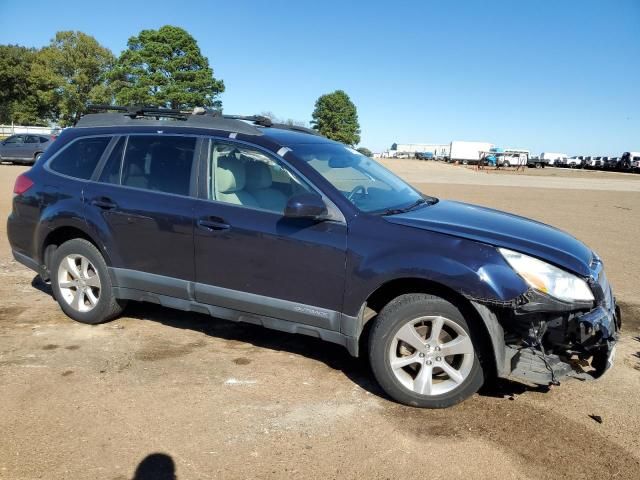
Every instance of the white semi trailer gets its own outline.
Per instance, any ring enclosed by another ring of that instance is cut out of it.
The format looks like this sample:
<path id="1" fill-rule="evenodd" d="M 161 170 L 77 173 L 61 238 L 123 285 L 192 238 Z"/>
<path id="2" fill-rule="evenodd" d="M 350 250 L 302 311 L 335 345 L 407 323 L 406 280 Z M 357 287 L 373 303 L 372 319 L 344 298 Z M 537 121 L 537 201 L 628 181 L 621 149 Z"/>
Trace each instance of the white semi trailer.
<path id="1" fill-rule="evenodd" d="M 463 164 L 474 164 L 479 162 L 481 152 L 489 152 L 494 145 L 487 142 L 454 141 L 452 141 L 450 145 L 450 161 L 455 162 L 457 161 Z"/>

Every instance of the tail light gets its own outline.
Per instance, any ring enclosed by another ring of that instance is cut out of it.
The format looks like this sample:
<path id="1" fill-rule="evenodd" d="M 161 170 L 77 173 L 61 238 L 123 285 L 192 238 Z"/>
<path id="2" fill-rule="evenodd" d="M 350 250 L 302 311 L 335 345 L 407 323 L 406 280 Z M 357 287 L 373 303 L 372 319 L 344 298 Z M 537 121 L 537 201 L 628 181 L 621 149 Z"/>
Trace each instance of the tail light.
<path id="1" fill-rule="evenodd" d="M 32 180 L 25 174 L 20 174 L 16 179 L 13 192 L 16 195 L 22 195 L 31 188 L 34 184 Z"/>

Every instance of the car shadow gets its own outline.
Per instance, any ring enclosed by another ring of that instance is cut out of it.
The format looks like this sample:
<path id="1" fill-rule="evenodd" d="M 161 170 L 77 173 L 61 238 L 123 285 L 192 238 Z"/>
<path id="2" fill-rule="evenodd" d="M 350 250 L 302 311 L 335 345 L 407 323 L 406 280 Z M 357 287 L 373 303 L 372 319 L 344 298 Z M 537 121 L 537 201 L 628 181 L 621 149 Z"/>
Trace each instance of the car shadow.
<path id="1" fill-rule="evenodd" d="M 330 368 L 341 372 L 348 378 L 367 392 L 388 400 L 392 400 L 377 384 L 367 361 L 367 347 L 370 328 L 374 322 L 367 323 L 360 339 L 360 357 L 353 358 L 344 347 L 308 336 L 277 331 L 250 324 L 225 320 L 194 312 L 187 312 L 164 307 L 153 303 L 129 301 L 124 315 L 131 318 L 159 323 L 174 328 L 190 330 L 220 339 L 248 343 L 260 348 L 286 352 L 324 363 Z M 514 399 L 514 396 L 529 392 L 547 392 L 549 387 L 532 387 L 504 379 L 489 378 L 478 393 L 484 397 Z M 53 297 L 51 286 L 36 275 L 31 284 L 36 289 Z"/>
<path id="2" fill-rule="evenodd" d="M 388 398 L 377 384 L 363 355 L 359 358 L 352 357 L 344 347 L 301 334 L 294 334 L 272 330 L 256 325 L 225 320 L 198 313 L 180 311 L 154 304 L 141 302 L 129 302 L 124 315 L 141 320 L 156 322 L 173 328 L 186 329 L 224 340 L 242 342 L 264 349 L 287 352 L 321 362 L 334 370 L 340 371 L 352 381 L 368 392 L 382 397 Z"/>

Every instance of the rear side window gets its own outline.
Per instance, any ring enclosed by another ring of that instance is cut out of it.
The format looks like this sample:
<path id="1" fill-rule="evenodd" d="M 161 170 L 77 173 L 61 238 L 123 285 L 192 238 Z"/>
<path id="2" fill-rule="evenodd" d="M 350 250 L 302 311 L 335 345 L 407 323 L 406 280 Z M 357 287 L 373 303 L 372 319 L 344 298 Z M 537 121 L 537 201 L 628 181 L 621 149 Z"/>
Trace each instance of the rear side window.
<path id="1" fill-rule="evenodd" d="M 40 137 L 29 135 L 26 137 L 25 143 L 34 144 L 40 143 L 39 138 Z"/>
<path id="2" fill-rule="evenodd" d="M 93 172 L 106 147 L 110 141 L 112 137 L 88 137 L 79 139 L 73 142 L 55 156 L 49 164 L 49 168 L 54 171 L 62 174 L 82 179 L 89 179 Z"/>
<path id="3" fill-rule="evenodd" d="M 120 175 L 122 185 L 132 187 L 187 196 L 190 188 L 191 174 L 193 166 L 196 138 L 192 137 L 172 136 L 130 136 L 127 142 Z"/>
<path id="4" fill-rule="evenodd" d="M 119 184 L 120 182 L 120 175 L 122 159 L 124 150 L 124 146 L 126 141 L 126 137 L 121 137 L 109 155 L 104 167 L 100 176 L 99 181 L 104 183 Z"/>
<path id="5" fill-rule="evenodd" d="M 39 137 L 40 144 L 41 143 L 45 143 L 49 141 L 49 138 L 41 136 L 42 137 Z"/>

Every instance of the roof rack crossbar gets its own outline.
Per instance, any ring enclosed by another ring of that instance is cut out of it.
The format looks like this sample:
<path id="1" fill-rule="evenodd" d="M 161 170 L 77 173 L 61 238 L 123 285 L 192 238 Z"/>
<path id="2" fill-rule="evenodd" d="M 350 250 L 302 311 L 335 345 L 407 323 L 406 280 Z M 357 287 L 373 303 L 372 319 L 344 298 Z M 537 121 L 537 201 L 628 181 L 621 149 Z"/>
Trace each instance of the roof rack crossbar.
<path id="1" fill-rule="evenodd" d="M 250 122 L 257 126 L 264 127 L 270 127 L 301 132 L 318 136 L 323 136 L 315 130 L 301 126 L 278 123 L 273 122 L 271 118 L 263 115 L 225 115 L 217 111 L 208 111 L 201 107 L 197 107 L 189 111 L 159 107 L 139 105 L 135 106 L 122 106 L 103 104 L 91 104 L 87 106 L 87 113 L 96 113 L 104 115 L 113 115 L 117 118 L 117 113 L 110 114 L 109 112 L 120 112 L 125 114 L 119 118 L 123 120 L 127 118 L 133 120 L 143 117 L 151 117 L 158 121 L 162 118 L 172 118 L 176 120 L 188 121 L 190 119 L 199 124 L 212 122 L 217 123 L 219 127 L 239 132 L 255 134 L 259 132 L 257 128 L 243 122 Z M 87 118 L 79 120 L 79 124 L 90 124 L 101 123 L 98 119 L 91 122 Z"/>

